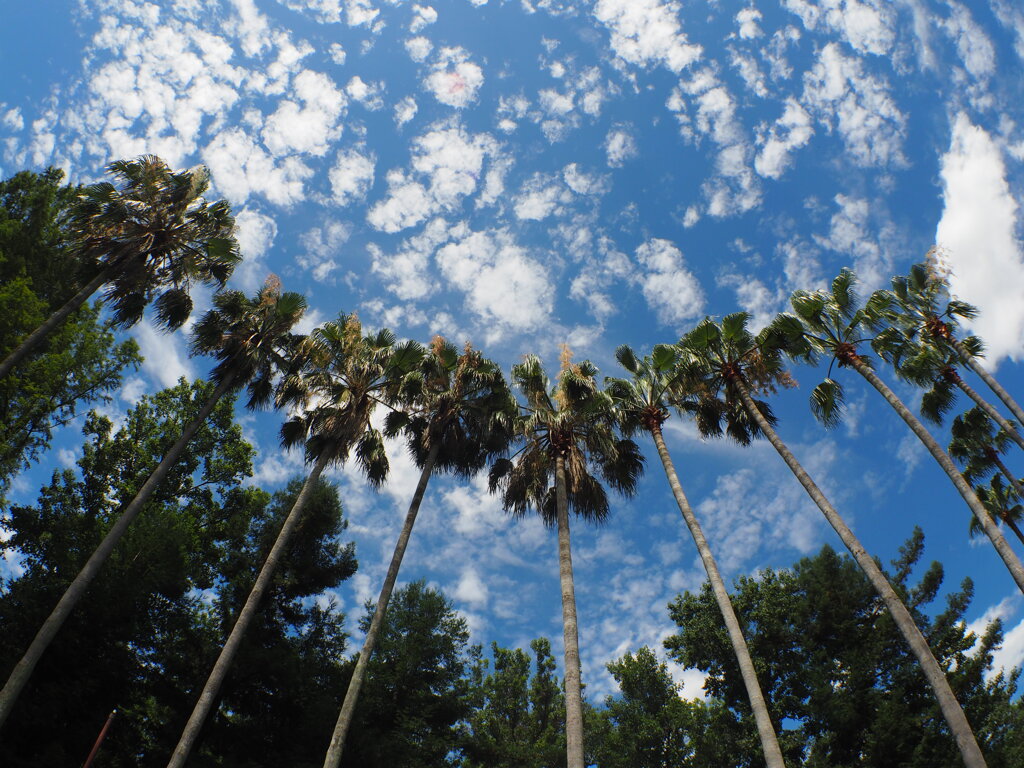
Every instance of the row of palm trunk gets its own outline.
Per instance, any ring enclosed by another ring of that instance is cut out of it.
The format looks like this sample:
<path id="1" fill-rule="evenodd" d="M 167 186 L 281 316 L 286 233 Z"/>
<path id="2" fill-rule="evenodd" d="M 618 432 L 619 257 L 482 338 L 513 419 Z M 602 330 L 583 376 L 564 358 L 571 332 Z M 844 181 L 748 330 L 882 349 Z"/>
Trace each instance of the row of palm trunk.
<path id="1" fill-rule="evenodd" d="M 793 297 L 794 314 L 781 316 L 755 338 L 743 313 L 701 323 L 675 346 L 659 345 L 643 360 L 625 346 L 616 355 L 632 379 L 612 379 L 602 391 L 590 362 L 573 363 L 567 351 L 554 386 L 535 356 L 512 368 L 512 377 L 527 402 L 521 405 L 510 392 L 498 366 L 468 346 L 461 352 L 438 337 L 427 350 L 414 342 L 399 344 L 389 330 L 365 335 L 356 317 L 343 315 L 303 338 L 291 332 L 306 307 L 302 298 L 271 281 L 251 300 L 234 290 L 217 293 L 214 309 L 196 325 L 191 351 L 213 355 L 219 361 L 210 374 L 216 388 L 69 587 L 0 692 L 0 728 L 46 648 L 119 540 L 221 397 L 247 386 L 251 408 L 274 404 L 298 413 L 281 428 L 285 446 L 302 445 L 312 468 L 211 673 L 169 765 L 184 765 L 213 706 L 234 656 L 300 520 L 309 491 L 328 467 L 354 458 L 372 485 L 383 483 L 389 470 L 383 437 L 404 434 L 422 472 L 329 746 L 324 768 L 337 767 L 366 670 L 429 479 L 437 470 L 468 477 L 490 464 L 490 486 L 513 516 L 535 511 L 557 530 L 564 627 L 568 767 L 583 768 L 583 723 L 578 636 L 571 552 L 570 515 L 600 522 L 611 508 L 599 476 L 621 494 L 634 493 L 644 458 L 630 436 L 642 429 L 651 434 L 680 510 L 705 566 L 746 686 L 767 766 L 785 765 L 776 734 L 740 625 L 709 547 L 672 464 L 661 428 L 671 409 L 692 412 L 703 435 L 728 434 L 743 443 L 762 435 L 775 447 L 868 576 L 920 664 L 968 767 L 986 764 L 971 729 L 924 637 L 878 566 L 774 430 L 772 410 L 753 396 L 787 383 L 782 354 L 813 362 L 824 356 L 857 371 L 891 404 L 949 476 L 1023 592 L 1024 569 L 979 497 L 930 433 L 879 377 L 858 347 L 863 327 L 883 327 L 872 346 L 894 364 L 938 349 L 948 370 L 952 355 L 981 376 L 1018 420 L 1022 410 L 975 360 L 976 346 L 955 336 L 955 316 L 970 317 L 971 308 L 953 300 L 940 310 L 944 283 L 921 264 L 906 278 L 896 278 L 893 292 L 877 292 L 863 309 L 857 305 L 853 274 L 844 270 L 827 291 L 798 291 Z M 81 303 L 104 283 L 117 320 L 126 326 L 138 318 L 155 289 L 119 291 L 126 265 L 142 271 L 123 231 L 116 247 L 91 233 L 116 230 L 100 201 L 92 200 L 80 216 L 93 227 L 81 236 L 93 254 L 107 247 L 108 261 L 73 301 Z M 215 227 L 207 216 L 188 242 L 205 240 L 206 274 L 226 279 L 236 247 L 222 243 L 224 211 L 217 209 Z M 177 327 L 192 305 L 180 293 L 191 271 L 164 264 L 163 280 L 172 287 L 155 301 L 164 326 Z M 829 377 L 813 391 L 811 408 L 827 425 L 836 422 L 842 403 L 841 385 Z M 1016 426 L 948 371 L 943 380 L 955 383 L 1021 445 Z M 196 184 L 172 190 L 166 204 L 184 211 L 213 210 L 194 205 Z M 32 351 L 20 348 L 0 366 L 1 376 Z M 389 409 L 382 431 L 370 419 L 379 403 Z M 147 245 L 153 262 L 154 232 L 132 233 Z M 124 167 L 123 173 L 138 171 L 141 187 L 154 169 Z M 47 323 L 52 329 L 75 307 L 64 307 Z M 920 366 L 905 366 L 908 379 L 920 378 Z M 46 333 L 29 336 L 38 345 Z"/>

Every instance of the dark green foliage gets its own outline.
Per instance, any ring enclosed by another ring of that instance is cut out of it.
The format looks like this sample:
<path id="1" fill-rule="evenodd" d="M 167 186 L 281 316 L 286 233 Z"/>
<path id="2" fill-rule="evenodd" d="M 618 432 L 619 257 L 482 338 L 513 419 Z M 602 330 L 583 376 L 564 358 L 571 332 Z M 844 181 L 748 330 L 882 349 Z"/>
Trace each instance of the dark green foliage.
<path id="1" fill-rule="evenodd" d="M 931 768 L 962 765 L 958 749 L 943 726 L 938 707 L 924 679 L 872 589 L 851 560 L 826 547 L 815 557 L 802 560 L 791 570 L 766 571 L 756 578 L 741 577 L 732 600 L 747 631 L 747 637 L 770 708 L 790 727 L 780 734 L 788 764 L 818 768 L 879 767 Z M 990 767 L 1010 766 L 1022 734 L 1020 704 L 1011 703 L 1017 680 L 996 676 L 986 684 L 984 674 L 1002 634 L 998 621 L 990 626 L 974 651 L 975 637 L 964 630 L 963 620 L 973 589 L 969 580 L 947 598 L 947 607 L 932 619 L 923 611 L 935 598 L 942 581 L 942 565 L 933 563 L 916 586 L 906 582 L 923 552 L 923 536 L 918 532 L 902 550 L 892 576 L 933 649 L 979 738 Z M 754 731 L 741 682 L 712 596 L 706 588 L 698 595 L 687 593 L 670 604 L 670 614 L 682 631 L 665 642 L 674 659 L 708 673 L 707 693 L 724 703 L 752 740 Z"/>
<path id="2" fill-rule="evenodd" d="M 48 448 L 53 428 L 70 420 L 83 403 L 105 402 L 119 386 L 124 369 L 138 365 L 137 346 L 131 341 L 116 343 L 108 327 L 100 322 L 97 307 L 83 306 L 12 374 L 0 381 L 0 497 L 11 478 Z M 63 172 L 52 168 L 40 174 L 22 172 L 0 183 L 0 359 L 6 358 L 22 338 L 38 326 L 79 288 L 75 280 L 78 265 L 67 247 L 62 226 L 68 205 L 74 200 L 78 190 L 62 185 Z"/>
<path id="3" fill-rule="evenodd" d="M 468 630 L 465 620 L 453 610 L 451 602 L 441 593 L 417 582 L 396 591 L 390 600 L 383 628 L 377 642 L 346 745 L 345 758 L 347 764 L 364 768 L 436 768 L 456 764 L 452 753 L 458 744 L 458 723 L 468 715 L 466 665 Z M 322 756 L 331 735 L 329 726 L 319 747 Z M 368 628 L 372 605 L 359 624 L 364 631 Z"/>
<path id="4" fill-rule="evenodd" d="M 137 765 L 136 755 L 145 748 L 147 711 L 143 705 L 154 688 L 164 684 L 161 665 L 186 662 L 201 644 L 189 642 L 196 632 L 197 589 L 214 583 L 218 553 L 217 540 L 225 535 L 236 509 L 219 501 L 250 472 L 251 450 L 232 421 L 231 403 L 224 400 L 197 435 L 175 469 L 129 531 L 46 654 L 4 729 L 0 758 L 2 766 L 79 765 L 108 712 L 115 706 L 125 708 L 109 747 L 109 765 Z M 63 591 L 118 514 L 120 506 L 130 499 L 208 393 L 209 386 L 182 384 L 141 401 L 116 432 L 109 420 L 92 414 L 83 428 L 87 438 L 77 470 L 56 471 L 34 507 L 14 507 L 5 525 L 11 534 L 10 545 L 22 554 L 25 572 L 3 585 L 0 597 L 0 673 L 5 677 Z"/>
<path id="5" fill-rule="evenodd" d="M 548 639 L 540 638 L 530 643 L 534 658 L 532 676 L 530 656 L 522 649 L 505 649 L 492 642 L 493 672 L 487 673 L 489 662 L 478 654 L 470 672 L 470 703 L 473 709 L 465 723 L 461 742 L 461 768 L 552 768 L 565 765 L 566 755 L 564 730 L 565 712 L 564 698 L 555 671 L 555 662 Z"/>

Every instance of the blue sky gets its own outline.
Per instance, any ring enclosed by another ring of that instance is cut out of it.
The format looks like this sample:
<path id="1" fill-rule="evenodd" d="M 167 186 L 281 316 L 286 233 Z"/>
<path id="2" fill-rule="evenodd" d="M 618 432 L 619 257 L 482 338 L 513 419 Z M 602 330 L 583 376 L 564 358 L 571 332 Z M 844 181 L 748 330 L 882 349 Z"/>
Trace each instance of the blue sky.
<path id="1" fill-rule="evenodd" d="M 217 195 L 232 201 L 246 258 L 231 284 L 252 293 L 271 271 L 310 300 L 307 329 L 343 311 L 425 342 L 435 333 L 479 346 L 507 367 L 534 351 L 555 371 L 561 342 L 615 376 L 614 348 L 672 342 L 700 318 L 745 309 L 759 325 L 784 308 L 791 290 L 821 287 L 844 265 L 856 269 L 865 291 L 884 286 L 937 243 L 953 273 L 953 290 L 983 310 L 973 329 L 988 342 L 989 361 L 1012 390 L 1024 392 L 1024 271 L 1019 204 L 1024 182 L 1024 12 L 1011 0 L 788 0 L 746 3 L 645 0 L 458 0 L 430 5 L 398 0 L 96 0 L 11 4 L 0 37 L 0 172 L 60 165 L 77 181 L 92 181 L 114 159 L 155 152 L 177 168 L 206 163 Z M 949 587 L 970 575 L 978 586 L 971 619 L 1003 617 L 1009 634 L 999 662 L 1014 666 L 1024 659 L 1024 601 L 988 544 L 967 538 L 968 512 L 948 482 L 878 398 L 843 372 L 851 396 L 845 424 L 827 433 L 809 415 L 806 398 L 821 372 L 795 369 L 801 387 L 777 396 L 780 429 L 871 551 L 887 562 L 919 523 L 928 537 L 926 557 L 944 561 Z M 478 482 L 433 481 L 402 574 L 443 587 L 469 619 L 476 640 L 520 644 L 544 634 L 561 646 L 555 537 L 535 520 L 511 522 Z M 635 499 L 618 503 L 607 527 L 573 531 L 584 673 L 593 698 L 612 690 L 604 662 L 673 631 L 664 606 L 680 590 L 698 588 L 704 574 L 655 462 Z M 682 481 L 729 576 L 784 565 L 837 541 L 770 447 L 700 442 L 691 424 L 672 420 L 667 431 Z M 362 567 L 335 597 L 349 615 L 375 595 L 417 472 L 396 443 L 390 483 L 375 495 L 348 469 L 337 472 Z M 163 336 L 144 323 L 133 331 L 148 359 L 111 409 L 116 417 L 140 394 L 204 372 L 205 362 L 188 359 L 181 336 Z M 301 457 L 277 449 L 277 417 L 242 415 L 248 437 L 260 450 L 257 482 L 274 487 L 302 471 Z M 61 435 L 49 465 L 74 462 L 78 435 Z M 34 498 L 36 478 L 24 478 L 18 492 L 25 502 Z M 696 695 L 699 677 L 675 670 Z"/>

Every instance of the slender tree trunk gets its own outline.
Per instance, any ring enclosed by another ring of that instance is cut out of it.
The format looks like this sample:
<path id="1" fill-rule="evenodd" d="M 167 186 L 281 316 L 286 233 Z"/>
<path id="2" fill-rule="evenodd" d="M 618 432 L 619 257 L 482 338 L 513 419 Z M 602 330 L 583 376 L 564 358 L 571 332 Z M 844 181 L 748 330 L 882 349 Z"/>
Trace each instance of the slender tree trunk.
<path id="1" fill-rule="evenodd" d="M 1019 446 L 1024 449 L 1024 438 L 1010 422 L 991 404 L 985 400 L 972 388 L 957 375 L 956 380 L 957 386 L 979 407 Z"/>
<path id="2" fill-rule="evenodd" d="M 168 768 L 179 768 L 184 765 L 217 696 L 244 635 L 258 612 L 260 602 L 267 591 L 279 564 L 301 519 L 303 510 L 313 489 L 331 458 L 330 453 L 326 451 L 317 461 L 307 478 L 283 524 L 242 609 L 201 693 L 168 764 Z"/>
<path id="3" fill-rule="evenodd" d="M 1004 518 L 1006 523 L 1014 532 L 1018 538 L 1022 545 L 1024 545 L 1024 535 L 1016 523 L 1012 519 Z"/>
<path id="4" fill-rule="evenodd" d="M 754 420 L 826 518 L 863 571 L 889 611 L 893 619 L 917 660 L 938 701 L 945 720 L 959 747 L 966 768 L 983 768 L 986 764 L 970 725 L 930 647 L 911 615 L 875 561 L 867 552 L 851 530 L 757 408 L 743 381 L 736 378 L 734 382 L 747 412 Z"/>
<path id="5" fill-rule="evenodd" d="M 60 308 L 54 312 L 13 350 L 0 365 L 0 379 L 4 378 L 17 365 L 43 342 L 45 338 L 65 321 L 69 315 L 79 308 L 106 282 L 110 279 L 114 271 L 114 267 L 109 267 L 99 273 Z"/>
<path id="6" fill-rule="evenodd" d="M 974 357 L 970 355 L 957 338 L 949 338 L 950 342 L 964 363 L 982 379 L 1012 413 L 1019 424 L 1024 425 L 1024 410 L 1009 394 L 989 372 L 982 367 Z"/>
<path id="7" fill-rule="evenodd" d="M 567 768 L 585 768 L 580 656 L 579 651 L 577 616 L 572 562 L 564 456 L 557 455 L 555 461 L 555 479 L 560 576 L 563 622 L 565 682 L 567 762 Z"/>
<path id="8" fill-rule="evenodd" d="M 766 763 L 769 768 L 786 768 L 777 738 L 746 642 L 723 580 L 709 546 L 696 517 L 683 491 L 659 426 L 650 430 L 664 467 L 673 494 L 688 528 L 695 542 L 725 624 L 740 670 L 754 716 Z"/>
<path id="9" fill-rule="evenodd" d="M 922 442 L 950 479 L 977 518 L 981 526 L 1005 564 L 1019 588 L 1024 592 L 1024 565 L 1009 546 L 1000 530 L 963 476 L 956 468 L 952 460 L 922 424 L 882 380 L 855 355 L 848 361 L 887 401 Z"/>
<path id="10" fill-rule="evenodd" d="M 4 724 L 17 698 L 27 682 L 39 660 L 67 618 L 84 596 L 89 586 L 132 522 L 175 464 L 191 439 L 230 387 L 234 378 L 232 373 L 221 382 L 193 420 L 186 425 L 177 441 L 171 447 L 129 504 L 124 510 L 62 596 L 56 606 L 40 628 L 26 652 L 13 669 L 7 682 L 0 693 L 0 728 Z"/>
<path id="11" fill-rule="evenodd" d="M 325 759 L 324 768 L 339 768 L 346 737 L 371 656 L 382 625 L 388 604 L 398 578 L 399 571 L 425 491 L 439 452 L 439 443 L 435 442 L 426 458 L 388 569 L 362 649 L 359 656 L 346 693 Z"/>
<path id="12" fill-rule="evenodd" d="M 1000 472 L 1006 479 L 1019 496 L 1024 500 L 1024 488 L 1001 459 L 996 455 L 993 459 Z"/>

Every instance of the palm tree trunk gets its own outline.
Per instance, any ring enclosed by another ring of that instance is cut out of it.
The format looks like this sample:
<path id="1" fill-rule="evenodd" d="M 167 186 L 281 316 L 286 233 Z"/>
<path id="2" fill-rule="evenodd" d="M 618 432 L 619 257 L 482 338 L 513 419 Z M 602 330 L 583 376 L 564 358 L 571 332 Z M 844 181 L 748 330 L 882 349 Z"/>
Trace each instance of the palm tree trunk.
<path id="1" fill-rule="evenodd" d="M 339 768 L 347 732 L 351 723 L 355 707 L 387 608 L 424 494 L 439 452 L 440 443 L 435 441 L 426 458 L 385 578 L 366 637 L 347 690 L 324 762 L 324 768 Z"/>
<path id="2" fill-rule="evenodd" d="M 964 363 L 981 378 L 1013 414 L 1018 423 L 1024 425 L 1024 410 L 1009 394 L 990 373 L 981 366 L 974 357 L 970 355 L 957 338 L 949 338 L 950 342 Z"/>
<path id="3" fill-rule="evenodd" d="M 184 427 L 179 438 L 171 447 L 129 504 L 124 510 L 64 593 L 56 606 L 40 628 L 23 656 L 15 666 L 0 694 L 0 729 L 39 660 L 67 618 L 84 596 L 89 586 L 132 522 L 177 461 L 191 439 L 230 387 L 235 375 L 230 373 L 219 385 L 203 405 L 196 417 Z"/>
<path id="4" fill-rule="evenodd" d="M 245 633 L 255 617 L 262 599 L 269 587 L 276 570 L 300 521 L 303 510 L 312 491 L 331 458 L 330 452 L 325 451 L 317 461 L 307 478 L 283 524 L 228 638 L 224 645 L 168 764 L 168 768 L 180 768 L 184 765 L 215 700 Z"/>
<path id="5" fill-rule="evenodd" d="M 1019 496 L 1024 500 L 1024 488 L 1004 463 L 998 456 L 994 456 L 993 459 L 1000 472 L 1006 479 Z"/>
<path id="6" fill-rule="evenodd" d="M 1016 523 L 1012 519 L 1006 518 L 1005 521 L 1008 526 L 1013 530 L 1016 535 L 1021 543 L 1024 544 L 1024 535 Z"/>
<path id="7" fill-rule="evenodd" d="M 786 768 L 777 738 L 746 642 L 723 580 L 709 546 L 696 517 L 683 491 L 659 426 L 650 430 L 666 473 L 673 494 L 688 528 L 695 542 L 725 624 L 739 666 L 742 679 L 752 708 L 767 766 L 771 768 Z"/>
<path id="8" fill-rule="evenodd" d="M 1016 443 L 1022 448 L 1024 448 L 1024 438 L 1010 422 L 991 404 L 985 400 L 972 388 L 957 375 L 956 380 L 957 386 L 979 407 Z"/>
<path id="9" fill-rule="evenodd" d="M 584 757 L 582 697 L 581 690 L 581 670 L 579 650 L 577 617 L 572 562 L 564 456 L 557 455 L 555 461 L 555 480 L 560 576 L 563 622 L 565 682 L 567 763 L 567 768 L 585 768 Z"/>
<path id="10" fill-rule="evenodd" d="M 115 268 L 111 266 L 103 270 L 62 306 L 54 312 L 13 350 L 0 364 L 0 379 L 4 378 L 17 365 L 43 342 L 45 338 L 64 322 L 70 314 L 79 308 L 105 283 L 109 280 Z"/>
<path id="11" fill-rule="evenodd" d="M 917 660 L 927 681 L 935 694 L 946 722 L 959 747 L 966 768 L 984 768 L 986 764 L 969 723 L 953 693 L 945 674 L 932 653 L 926 640 L 907 609 L 873 558 L 869 555 L 851 530 L 757 408 L 742 379 L 733 380 L 748 414 L 754 420 L 829 522 L 867 577 L 889 611 L 893 619 Z"/>
<path id="12" fill-rule="evenodd" d="M 998 526 L 993 520 L 973 490 L 956 468 L 952 460 L 922 424 L 882 380 L 854 354 L 849 360 L 849 364 L 853 367 L 880 393 L 918 437 L 945 472 L 966 502 L 999 554 L 1020 589 L 1024 593 L 1024 566 L 1008 544 Z"/>

